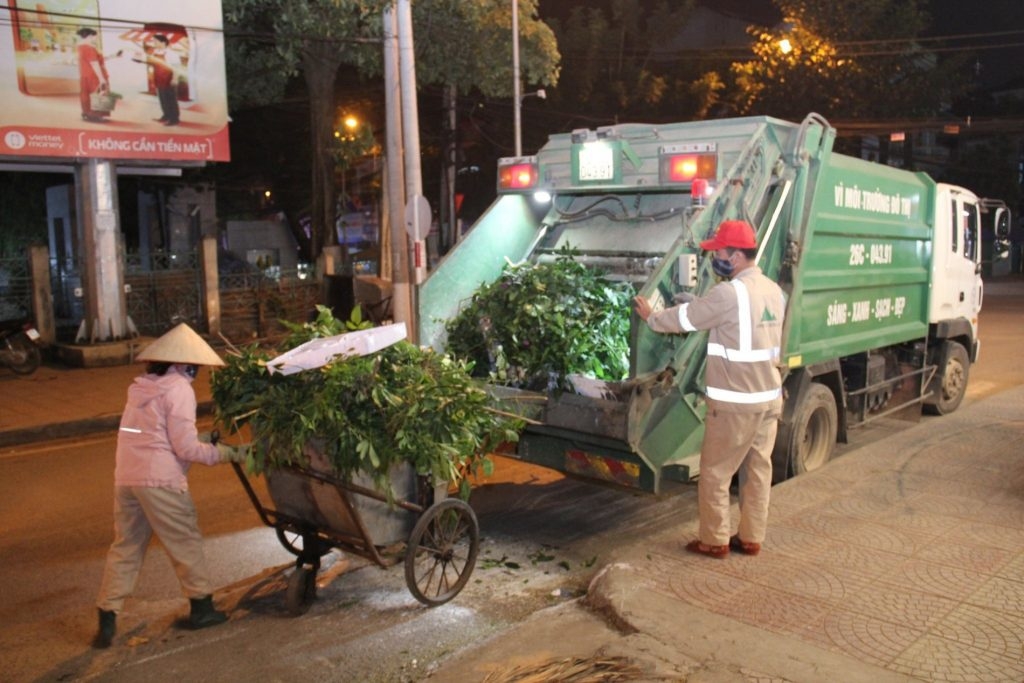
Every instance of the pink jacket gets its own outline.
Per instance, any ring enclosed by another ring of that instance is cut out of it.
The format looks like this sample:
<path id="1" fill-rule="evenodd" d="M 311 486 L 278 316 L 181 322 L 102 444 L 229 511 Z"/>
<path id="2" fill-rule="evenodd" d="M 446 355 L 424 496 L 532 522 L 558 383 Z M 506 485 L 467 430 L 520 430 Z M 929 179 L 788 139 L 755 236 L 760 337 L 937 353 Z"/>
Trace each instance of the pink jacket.
<path id="1" fill-rule="evenodd" d="M 174 365 L 162 376 L 147 374 L 137 377 L 129 388 L 127 401 L 120 425 L 116 453 L 115 486 L 165 487 L 180 490 L 187 490 L 187 472 L 192 461 L 212 465 L 220 462 L 219 451 L 215 445 L 199 441 L 195 422 L 197 403 L 191 380 L 178 365 Z"/>

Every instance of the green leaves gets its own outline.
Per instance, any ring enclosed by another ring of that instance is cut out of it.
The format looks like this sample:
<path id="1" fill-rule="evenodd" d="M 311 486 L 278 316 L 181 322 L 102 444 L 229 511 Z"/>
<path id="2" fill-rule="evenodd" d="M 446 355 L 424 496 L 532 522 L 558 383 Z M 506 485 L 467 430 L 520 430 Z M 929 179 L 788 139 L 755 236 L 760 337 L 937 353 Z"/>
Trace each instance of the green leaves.
<path id="1" fill-rule="evenodd" d="M 628 375 L 628 339 L 632 288 L 629 284 L 612 282 L 572 259 L 571 250 L 563 250 L 552 263 L 508 265 L 496 282 L 481 286 L 456 317 L 447 324 L 448 350 L 456 356 L 471 360 L 482 373 L 489 372 L 491 380 L 503 384 L 539 390 L 557 387 L 567 388 L 567 374 L 582 374 L 607 380 L 621 380 Z"/>
<path id="2" fill-rule="evenodd" d="M 470 376 L 467 364 L 403 341 L 372 355 L 337 360 L 324 367 L 287 376 L 268 374 L 264 363 L 275 355 L 253 347 L 229 358 L 227 366 L 213 374 L 211 386 L 219 423 L 237 428 L 249 425 L 254 446 L 249 471 L 259 473 L 289 465 L 308 466 L 304 445 L 314 441 L 340 477 L 345 478 L 360 470 L 372 476 L 380 490 L 390 492 L 389 472 L 396 463 L 409 462 L 419 473 L 440 482 L 462 483 L 459 491 L 468 496 L 467 476 L 482 470 L 489 473 L 488 449 L 503 441 L 516 441 L 519 424 L 494 412 L 491 398 Z M 316 321 L 302 325 L 289 324 L 292 334 L 283 346 L 290 348 L 314 338 L 338 333 L 343 324 L 332 317 L 328 308 L 319 307 Z"/>

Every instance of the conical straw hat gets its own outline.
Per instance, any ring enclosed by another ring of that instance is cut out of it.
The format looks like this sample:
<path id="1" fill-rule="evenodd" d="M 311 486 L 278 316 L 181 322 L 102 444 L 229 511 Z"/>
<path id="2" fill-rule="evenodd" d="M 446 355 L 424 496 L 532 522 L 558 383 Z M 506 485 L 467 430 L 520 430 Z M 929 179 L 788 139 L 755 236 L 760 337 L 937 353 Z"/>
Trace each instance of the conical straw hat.
<path id="1" fill-rule="evenodd" d="M 136 358 L 140 361 L 161 362 L 187 364 L 215 366 L 224 366 L 225 364 L 216 352 L 193 330 L 186 323 L 182 323 L 147 346 Z"/>

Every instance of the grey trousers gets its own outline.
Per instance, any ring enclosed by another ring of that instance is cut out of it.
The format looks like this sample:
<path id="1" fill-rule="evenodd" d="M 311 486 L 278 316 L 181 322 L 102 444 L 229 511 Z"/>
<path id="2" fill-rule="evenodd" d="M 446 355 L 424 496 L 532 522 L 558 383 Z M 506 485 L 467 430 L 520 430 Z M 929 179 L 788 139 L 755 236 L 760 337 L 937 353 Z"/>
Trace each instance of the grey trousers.
<path id="1" fill-rule="evenodd" d="M 731 413 L 709 408 L 705 423 L 705 435 L 702 443 L 698 487 L 699 519 L 699 537 L 702 544 L 719 546 L 728 544 L 730 533 L 730 502 L 729 487 L 734 474 L 739 473 L 740 517 L 738 535 L 743 542 L 763 543 L 766 532 L 772 472 L 771 456 L 777 430 L 779 410 L 775 409 L 754 413 Z"/>
<path id="2" fill-rule="evenodd" d="M 183 591 L 188 598 L 198 598 L 213 594 L 203 547 L 203 540 L 198 527 L 196 510 L 190 492 L 165 488 L 115 486 L 114 516 L 115 526 L 115 538 L 108 552 L 97 605 L 100 609 L 117 612 L 122 610 L 126 599 L 134 591 L 150 539 L 155 531 L 169 557 Z"/>

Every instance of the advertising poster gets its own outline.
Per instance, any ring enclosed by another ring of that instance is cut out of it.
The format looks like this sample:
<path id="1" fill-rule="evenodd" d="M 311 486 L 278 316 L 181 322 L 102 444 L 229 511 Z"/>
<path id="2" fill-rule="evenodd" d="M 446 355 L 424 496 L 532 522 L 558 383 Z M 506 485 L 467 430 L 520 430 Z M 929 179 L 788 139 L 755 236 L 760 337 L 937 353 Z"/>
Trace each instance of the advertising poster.
<path id="1" fill-rule="evenodd" d="M 93 158 L 156 161 L 230 161 L 222 15 L 220 0 L 179 0 L 170 3 L 140 2 L 133 0 L 0 0 L 0 155 L 4 158 Z"/>

